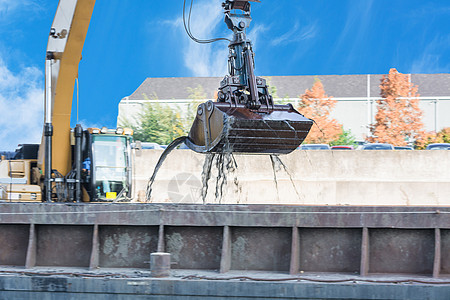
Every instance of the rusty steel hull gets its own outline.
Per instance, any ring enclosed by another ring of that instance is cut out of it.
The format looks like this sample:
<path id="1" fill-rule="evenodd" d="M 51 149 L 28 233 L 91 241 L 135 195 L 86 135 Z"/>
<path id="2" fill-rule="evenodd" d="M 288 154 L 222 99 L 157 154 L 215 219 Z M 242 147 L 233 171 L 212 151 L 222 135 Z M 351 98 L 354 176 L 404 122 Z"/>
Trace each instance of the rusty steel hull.
<path id="1" fill-rule="evenodd" d="M 172 253 L 173 268 L 215 270 L 225 273 L 232 270 L 281 272 L 296 274 L 307 272 L 356 273 L 364 276 L 372 274 L 400 274 L 423 275 L 437 278 L 450 276 L 450 209 L 427 207 L 354 207 L 235 205 L 74 204 L 17 204 L 1 204 L 0 225 L 0 265 L 32 268 L 53 266 L 93 268 L 148 268 L 149 253 L 160 251 Z"/>
<path id="2" fill-rule="evenodd" d="M 225 299 L 232 296 L 241 299 L 444 299 L 450 294 L 450 207 L 371 207 L 240 205 L 71 204 L 58 204 L 2 203 L 0 209 L 0 295 L 8 298 L 35 299 L 36 295 L 44 299 L 126 299 L 132 294 L 147 299 Z M 149 271 L 150 252 L 168 252 L 171 256 L 172 276 L 154 279 Z"/>

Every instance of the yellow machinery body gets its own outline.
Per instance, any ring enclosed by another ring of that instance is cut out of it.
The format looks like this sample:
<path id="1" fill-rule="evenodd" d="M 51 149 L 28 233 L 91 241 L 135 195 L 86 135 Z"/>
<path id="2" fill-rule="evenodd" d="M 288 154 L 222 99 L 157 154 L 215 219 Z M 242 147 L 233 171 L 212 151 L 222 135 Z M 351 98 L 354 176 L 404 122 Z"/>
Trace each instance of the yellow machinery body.
<path id="1" fill-rule="evenodd" d="M 2 202 L 7 201 L 18 201 L 41 202 L 42 198 L 41 187 L 34 182 L 31 175 L 33 166 L 36 166 L 37 161 L 32 159 L 25 159 L 21 160 L 0 160 L 0 199 Z"/>

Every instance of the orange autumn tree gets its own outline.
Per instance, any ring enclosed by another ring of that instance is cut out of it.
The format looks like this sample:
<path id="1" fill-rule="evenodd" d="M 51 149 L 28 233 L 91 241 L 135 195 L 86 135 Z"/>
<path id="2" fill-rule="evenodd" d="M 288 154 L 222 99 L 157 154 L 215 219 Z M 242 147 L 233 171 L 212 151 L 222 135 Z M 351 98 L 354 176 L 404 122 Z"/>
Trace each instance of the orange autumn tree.
<path id="1" fill-rule="evenodd" d="M 391 68 L 388 75 L 383 75 L 380 86 L 380 94 L 383 99 L 377 100 L 377 113 L 375 117 L 375 123 L 371 127 L 372 136 L 367 139 L 371 142 L 389 143 L 398 146 L 405 146 L 410 142 L 420 143 L 420 141 L 424 135 L 424 125 L 422 121 L 422 111 L 419 107 L 418 92 L 418 87 L 411 83 L 409 75 L 400 73 L 395 68 Z"/>
<path id="2" fill-rule="evenodd" d="M 323 85 L 320 80 L 316 78 L 314 84 L 310 90 L 307 89 L 304 94 L 299 97 L 301 98 L 298 109 L 305 117 L 314 120 L 317 125 L 313 125 L 304 143 L 329 143 L 338 139 L 343 132 L 342 127 L 336 120 L 330 117 L 330 113 L 335 106 L 337 101 L 326 95 Z"/>
<path id="3" fill-rule="evenodd" d="M 450 143 L 450 127 L 445 127 L 447 128 L 444 128 L 440 131 L 437 133 L 435 142 L 438 143 Z"/>
<path id="4" fill-rule="evenodd" d="M 421 149 L 425 149 L 428 144 L 435 143 L 450 143 L 450 127 L 445 127 L 437 133 L 433 132 L 427 132 L 423 135 L 421 140 L 416 144 L 416 148 Z"/>

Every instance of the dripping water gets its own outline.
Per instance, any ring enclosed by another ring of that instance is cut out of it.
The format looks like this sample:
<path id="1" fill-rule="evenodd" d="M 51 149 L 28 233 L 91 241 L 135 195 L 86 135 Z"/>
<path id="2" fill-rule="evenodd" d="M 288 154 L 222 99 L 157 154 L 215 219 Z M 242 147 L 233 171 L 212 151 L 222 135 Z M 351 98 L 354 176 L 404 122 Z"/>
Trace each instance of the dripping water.
<path id="1" fill-rule="evenodd" d="M 156 177 L 158 171 L 168 155 L 172 151 L 179 145 L 183 143 L 187 138 L 187 136 L 182 136 L 172 141 L 163 152 L 160 157 L 156 165 L 152 175 L 149 180 L 147 184 L 146 191 L 146 202 L 150 202 L 152 190 L 152 186 Z"/>
<path id="2" fill-rule="evenodd" d="M 299 192 L 297 189 L 293 179 L 292 174 L 291 174 L 286 166 L 279 157 L 278 155 L 270 155 L 274 176 L 275 183 L 277 190 L 277 196 L 278 194 L 278 185 L 277 180 L 276 171 L 281 170 L 282 167 L 284 170 L 288 175 L 291 183 L 294 189 L 298 199 L 301 200 L 301 197 Z"/>
<path id="3" fill-rule="evenodd" d="M 205 160 L 203 165 L 202 176 L 201 174 L 202 180 L 202 188 L 201 193 L 203 204 L 207 203 L 206 202 L 206 198 L 208 189 L 208 182 L 210 178 L 211 174 L 211 170 L 215 155 L 215 153 L 207 153 L 205 157 Z"/>
<path id="4" fill-rule="evenodd" d="M 325 138 L 325 133 L 324 132 L 317 123 L 316 121 L 311 119 L 315 125 L 316 125 L 318 129 L 322 134 L 323 138 Z"/>
<path id="5" fill-rule="evenodd" d="M 220 152 L 206 154 L 202 174 L 202 200 L 205 205 L 206 199 L 213 166 L 214 166 L 217 171 L 217 175 L 215 181 L 215 198 L 218 203 L 221 203 L 224 192 L 224 188 L 227 184 L 229 174 L 234 173 L 237 167 L 237 164 L 232 153 L 232 146 L 228 138 L 230 129 L 233 122 L 233 118 L 225 117 L 224 124 L 224 128 L 221 139 L 223 142 Z M 239 183 L 235 174 L 233 182 L 239 189 Z"/>
<path id="6" fill-rule="evenodd" d="M 211 178 L 213 168 L 217 169 L 217 175 L 215 179 L 215 198 L 218 203 L 221 203 L 224 193 L 224 189 L 228 181 L 230 173 L 234 173 L 233 183 L 239 193 L 241 188 L 236 174 L 237 164 L 232 151 L 232 146 L 229 141 L 228 136 L 232 121 L 232 117 L 224 121 L 224 129 L 222 135 L 223 146 L 221 147 L 220 152 L 214 153 L 206 153 L 201 176 L 202 178 L 202 186 L 201 195 L 203 203 L 205 205 L 209 187 L 209 182 Z M 174 149 L 188 138 L 186 135 L 178 138 L 171 142 L 161 155 L 147 184 L 146 193 L 146 202 L 150 202 L 153 183 L 160 168 L 167 157 Z M 299 199 L 301 198 L 299 193 L 294 183 L 292 175 L 288 170 L 286 166 L 281 160 L 278 155 L 272 154 L 270 156 L 273 172 L 273 176 L 277 192 L 277 197 L 279 201 L 279 196 L 277 172 L 283 168 L 288 175 L 291 183 Z M 297 138 L 297 133 L 289 122 L 285 121 L 286 125 L 295 132 Z M 264 121 L 263 122 L 270 128 L 269 124 Z"/>
<path id="7" fill-rule="evenodd" d="M 275 158 L 275 155 L 270 155 L 270 157 L 272 165 L 273 175 L 275 186 L 277 192 L 277 196 L 278 202 L 280 201 L 278 185 L 277 175 L 277 171 L 281 170 L 279 163 L 277 165 L 277 162 Z"/>
<path id="8" fill-rule="evenodd" d="M 294 127 L 290 124 L 288 120 L 284 120 L 284 123 L 288 125 L 287 126 L 294 132 L 295 139 L 298 140 L 299 140 L 299 138 L 297 132 Z"/>
<path id="9" fill-rule="evenodd" d="M 227 184 L 228 180 L 228 175 L 235 172 L 237 165 L 231 152 L 225 152 L 219 153 L 216 157 L 216 165 L 217 173 L 215 191 L 215 198 L 220 204 L 223 197 L 224 188 Z"/>

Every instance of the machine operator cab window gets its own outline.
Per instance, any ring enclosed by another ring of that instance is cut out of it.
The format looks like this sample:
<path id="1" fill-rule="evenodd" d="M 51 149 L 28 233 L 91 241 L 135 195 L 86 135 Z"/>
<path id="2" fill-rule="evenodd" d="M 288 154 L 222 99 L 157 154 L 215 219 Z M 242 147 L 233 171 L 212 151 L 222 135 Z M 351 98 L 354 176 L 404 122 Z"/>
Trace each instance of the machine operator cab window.
<path id="1" fill-rule="evenodd" d="M 122 199 L 129 194 L 130 184 L 130 180 L 129 173 L 127 169 L 127 163 L 129 159 L 129 154 L 127 137 L 121 136 L 93 135 L 92 143 L 93 165 L 91 166 L 91 170 L 93 178 L 92 183 L 93 184 L 92 195 L 95 201 L 112 201 Z"/>

